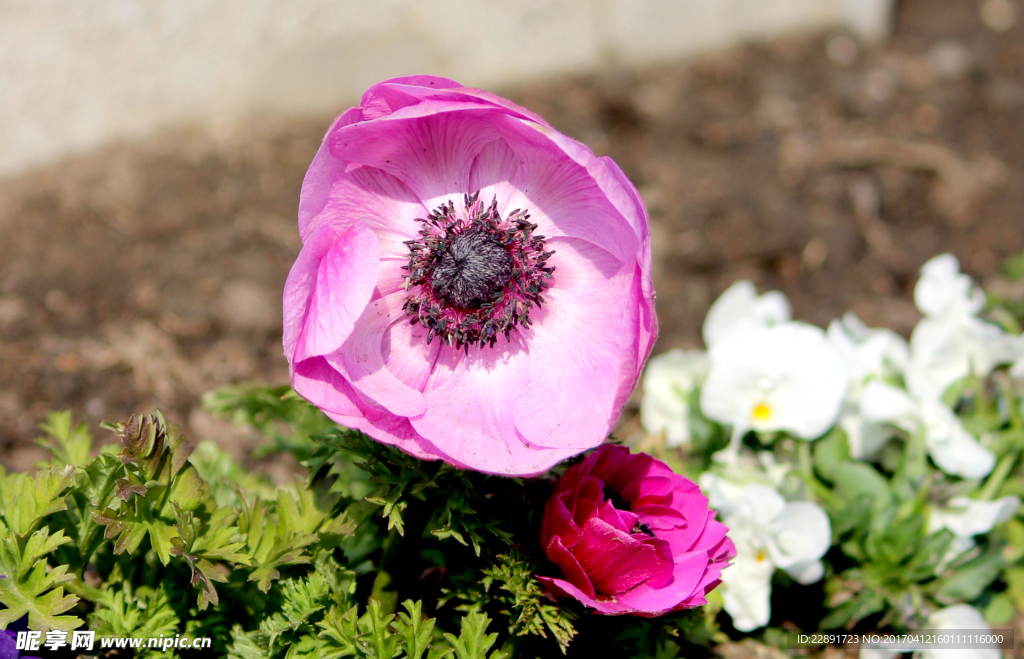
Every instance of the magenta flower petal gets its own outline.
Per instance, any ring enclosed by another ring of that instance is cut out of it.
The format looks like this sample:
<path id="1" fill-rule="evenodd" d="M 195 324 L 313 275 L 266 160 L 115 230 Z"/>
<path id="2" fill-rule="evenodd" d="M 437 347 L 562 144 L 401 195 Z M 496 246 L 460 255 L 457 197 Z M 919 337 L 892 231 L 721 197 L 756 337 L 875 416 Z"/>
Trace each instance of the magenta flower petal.
<path id="1" fill-rule="evenodd" d="M 339 348 L 352 331 L 357 319 L 369 301 L 377 278 L 378 262 L 378 244 L 376 235 L 361 223 L 327 226 L 310 237 L 304 246 L 285 284 L 283 342 L 290 359 L 296 361 L 327 354 Z"/>
<path id="2" fill-rule="evenodd" d="M 656 336 L 647 216 L 636 190 L 615 164 L 553 130 L 542 118 L 501 98 L 442 78 L 416 76 L 384 81 L 366 91 L 359 106 L 343 113 L 331 126 L 305 178 L 299 205 L 299 229 L 304 245 L 286 285 L 284 345 L 295 389 L 339 422 L 415 454 L 495 474 L 533 475 L 604 440 L 634 386 Z M 589 515 L 592 503 L 578 508 Z"/>
<path id="3" fill-rule="evenodd" d="M 359 395 L 346 380 L 321 357 L 304 360 L 293 369 L 292 383 L 295 391 L 324 411 L 331 419 L 345 426 L 364 432 L 382 442 L 394 445 L 417 457 L 429 459 L 437 454 L 437 448 L 414 432 L 407 419 L 376 410 L 363 403 Z"/>
<path id="4" fill-rule="evenodd" d="M 360 394 L 397 416 L 410 417 L 421 415 L 426 409 L 426 400 L 421 392 L 406 385 L 392 371 L 385 367 L 383 348 L 383 338 L 388 329 L 395 321 L 404 299 L 403 293 L 394 293 L 369 303 L 364 309 L 357 326 L 340 350 L 327 356 L 328 363 L 342 374 Z"/>
<path id="5" fill-rule="evenodd" d="M 670 549 L 665 542 L 654 538 L 647 538 L 643 541 L 613 527 L 597 517 L 592 517 L 584 526 L 580 542 L 571 551 L 585 571 L 596 591 L 607 594 L 616 595 L 650 579 L 661 584 L 672 573 L 673 565 Z"/>
<path id="6" fill-rule="evenodd" d="M 562 538 L 554 536 L 546 549 L 548 557 L 555 563 L 570 582 L 575 584 L 586 593 L 587 597 L 591 598 L 596 597 L 596 592 L 586 572 L 577 559 L 562 543 Z"/>
<path id="7" fill-rule="evenodd" d="M 574 597 L 598 612 L 611 615 L 626 614 L 650 617 L 706 603 L 706 594 L 717 585 L 722 570 L 736 553 L 723 524 L 714 520 L 715 515 L 695 484 L 671 472 L 667 465 L 645 454 L 632 454 L 623 447 L 604 445 L 565 473 L 545 507 L 539 541 L 552 562 L 561 569 L 563 578 L 539 577 L 553 595 Z M 624 501 L 629 510 L 616 509 Z"/>

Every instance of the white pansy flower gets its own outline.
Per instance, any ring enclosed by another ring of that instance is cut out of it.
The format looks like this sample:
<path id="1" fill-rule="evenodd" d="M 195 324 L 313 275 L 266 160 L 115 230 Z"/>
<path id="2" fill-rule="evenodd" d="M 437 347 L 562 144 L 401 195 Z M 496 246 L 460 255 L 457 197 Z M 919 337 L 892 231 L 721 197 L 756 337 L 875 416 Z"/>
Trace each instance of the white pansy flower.
<path id="1" fill-rule="evenodd" d="M 1012 366 L 1010 370 L 1010 375 L 1016 378 L 1020 379 L 1024 379 L 1024 351 L 1021 356 Z"/>
<path id="2" fill-rule="evenodd" d="M 736 282 L 714 302 L 708 312 L 703 327 L 704 344 L 709 347 L 735 329 L 753 325 L 763 327 L 784 323 L 791 319 L 791 309 L 788 299 L 780 291 L 770 291 L 759 297 L 753 283 L 747 280 L 742 280 Z"/>
<path id="3" fill-rule="evenodd" d="M 847 384 L 847 375 L 842 359 L 826 341 L 824 332 L 819 327 L 797 322 L 789 322 L 769 327 L 750 326 L 729 333 L 709 350 L 710 368 L 701 393 L 701 408 L 706 417 L 734 426 L 732 451 L 738 449 L 738 438 L 749 429 L 763 432 L 786 431 L 801 439 L 814 439 L 828 430 L 836 421 Z"/>
<path id="4" fill-rule="evenodd" d="M 890 330 L 868 328 L 854 313 L 848 313 L 840 320 L 834 320 L 827 329 L 827 340 L 842 358 L 847 369 L 849 382 L 838 424 L 846 432 L 852 457 L 856 459 L 868 459 L 874 456 L 892 433 L 882 424 L 866 421 L 860 413 L 860 397 L 868 378 L 885 376 L 888 372 L 902 373 L 909 359 L 909 348 L 905 339 Z"/>
<path id="5" fill-rule="evenodd" d="M 844 406 L 837 425 L 843 429 L 847 437 L 851 457 L 857 460 L 870 460 L 876 456 L 892 435 L 892 431 L 883 424 L 866 420 L 859 411 L 859 406 L 855 408 L 848 405 Z"/>
<path id="6" fill-rule="evenodd" d="M 832 321 L 827 330 L 827 338 L 830 345 L 839 353 L 847 367 L 851 385 L 851 393 L 856 393 L 870 376 L 882 377 L 890 370 L 900 373 L 905 369 L 909 360 L 909 347 L 905 339 L 891 330 L 869 328 L 852 312 L 844 315 L 842 319 Z"/>
<path id="7" fill-rule="evenodd" d="M 910 341 L 910 357 L 905 376 L 908 388 L 916 397 L 938 399 L 950 385 L 972 373 L 985 378 L 998 365 L 1014 362 L 1024 351 L 1024 338 L 1007 334 L 999 327 L 969 315 L 948 315 L 939 319 L 924 318 L 913 330 Z"/>
<path id="8" fill-rule="evenodd" d="M 954 539 L 935 573 L 941 573 L 949 562 L 975 546 L 973 536 L 988 533 L 996 525 L 1011 518 L 1021 502 L 1019 497 L 1012 495 L 993 501 L 981 501 L 963 497 L 954 497 L 943 508 L 933 508 L 929 517 L 928 532 L 935 533 L 942 529 L 949 529 L 954 535 Z"/>
<path id="9" fill-rule="evenodd" d="M 745 450 L 730 456 L 730 461 L 720 465 L 721 475 L 708 471 L 701 474 L 698 481 L 701 489 L 709 499 L 709 505 L 724 516 L 732 512 L 732 507 L 740 501 L 746 486 L 753 485 L 760 485 L 774 489 L 780 487 L 786 477 L 792 470 L 792 465 L 784 463 L 776 463 L 774 455 L 769 451 L 761 451 L 756 456 Z"/>
<path id="10" fill-rule="evenodd" d="M 946 473 L 972 479 L 982 478 L 991 471 L 995 463 L 995 456 L 965 429 L 959 418 L 947 407 L 939 401 L 928 399 L 917 401 L 901 389 L 877 380 L 872 380 L 865 387 L 861 400 L 861 412 L 867 421 L 878 423 L 889 423 L 912 434 L 920 432 L 924 433 L 926 447 L 934 462 Z"/>
<path id="11" fill-rule="evenodd" d="M 643 397 L 641 403 L 641 419 L 644 429 L 649 433 L 664 432 L 667 446 L 677 446 L 690 441 L 690 412 L 689 403 L 690 395 L 706 374 L 709 362 L 706 354 L 702 351 L 684 351 L 676 349 L 651 358 L 648 362 L 643 381 Z"/>
<path id="12" fill-rule="evenodd" d="M 981 320 L 975 316 L 984 307 L 985 297 L 968 276 L 960 273 L 958 261 L 952 254 L 945 254 L 932 259 L 923 266 L 914 293 L 915 302 L 925 317 L 915 328 L 910 338 L 910 357 L 906 371 L 907 388 L 918 399 L 939 399 L 950 385 L 973 372 L 982 377 L 987 376 L 997 365 L 1014 362 L 1024 354 L 1024 338 L 1008 335 L 998 326 Z"/>
<path id="13" fill-rule="evenodd" d="M 929 520 L 929 533 L 933 533 L 943 528 L 948 529 L 959 537 L 970 537 L 990 532 L 995 525 L 1011 518 L 1022 500 L 1017 496 L 1011 495 L 992 501 L 983 501 L 962 497 L 953 497 L 944 508 L 933 508 Z"/>
<path id="14" fill-rule="evenodd" d="M 981 633 L 991 630 L 981 615 L 974 607 L 966 604 L 959 604 L 936 611 L 928 619 L 929 628 L 940 631 L 975 630 Z M 1000 659 L 1002 655 L 998 648 L 994 647 L 979 649 L 930 649 L 920 652 L 921 659 L 943 659 L 947 658 L 968 659 Z"/>
<path id="15" fill-rule="evenodd" d="M 831 545 L 831 527 L 826 513 L 816 504 L 804 501 L 787 502 L 772 488 L 757 484 L 745 486 L 725 508 L 730 511 L 722 516 L 737 552 L 732 564 L 721 573 L 724 609 L 729 613 L 737 630 L 747 632 L 766 625 L 770 618 L 771 577 L 776 568 L 783 569 L 801 584 L 808 584 L 820 580 L 824 569 L 820 559 Z"/>
<path id="16" fill-rule="evenodd" d="M 933 318 L 949 315 L 975 315 L 984 307 L 985 297 L 982 291 L 974 286 L 970 277 L 961 273 L 959 263 L 955 256 L 949 253 L 934 257 L 924 264 L 920 271 L 921 275 L 914 291 L 914 301 L 919 310 L 927 316 Z"/>

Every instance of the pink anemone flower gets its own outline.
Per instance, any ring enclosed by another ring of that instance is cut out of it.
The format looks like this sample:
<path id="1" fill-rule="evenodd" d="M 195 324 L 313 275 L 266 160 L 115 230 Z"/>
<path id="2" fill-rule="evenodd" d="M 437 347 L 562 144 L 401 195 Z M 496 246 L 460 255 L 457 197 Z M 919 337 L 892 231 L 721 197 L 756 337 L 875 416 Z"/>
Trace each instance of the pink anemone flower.
<path id="1" fill-rule="evenodd" d="M 736 552 L 725 525 L 715 520 L 715 514 L 696 484 L 673 472 L 666 464 L 642 453 L 631 455 L 626 447 L 605 445 L 566 471 L 544 509 L 540 535 L 541 544 L 549 559 L 560 569 L 564 578 L 538 577 L 554 595 L 572 597 L 603 614 L 651 617 L 706 604 L 706 595 L 719 584 L 721 572 Z"/>
<path id="2" fill-rule="evenodd" d="M 638 192 L 613 161 L 560 134 L 538 116 L 502 98 L 442 78 L 418 76 L 380 82 L 363 95 L 360 106 L 345 111 L 330 127 L 303 183 L 299 207 L 299 229 L 303 246 L 285 284 L 283 342 L 294 389 L 337 422 L 415 455 L 489 473 L 512 475 L 533 475 L 604 441 L 633 389 L 656 336 L 648 220 Z"/>

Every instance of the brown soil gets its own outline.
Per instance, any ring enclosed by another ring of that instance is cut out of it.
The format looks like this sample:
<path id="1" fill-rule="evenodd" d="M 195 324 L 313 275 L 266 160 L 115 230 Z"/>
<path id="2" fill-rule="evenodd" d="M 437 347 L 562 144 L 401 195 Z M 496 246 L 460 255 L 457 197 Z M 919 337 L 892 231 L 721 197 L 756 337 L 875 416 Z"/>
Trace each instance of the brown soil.
<path id="1" fill-rule="evenodd" d="M 747 47 L 691 63 L 556 79 L 502 92 L 548 118 L 560 130 L 615 158 L 638 185 L 651 212 L 661 337 L 657 349 L 699 345 L 699 329 L 709 303 L 736 278 L 752 278 L 761 289 L 780 288 L 791 298 L 796 316 L 822 325 L 850 308 L 869 323 L 908 332 L 918 317 L 909 299 L 919 266 L 931 255 L 953 250 L 969 273 L 996 286 L 1000 262 L 1024 248 L 1024 5 L 1017 1 L 1018 24 L 1000 33 L 983 25 L 975 0 L 906 0 L 900 4 L 894 36 L 883 49 L 868 49 L 840 33 Z M 13 468 L 27 468 L 38 455 L 30 443 L 47 410 L 69 408 L 92 425 L 158 406 L 201 436 L 238 443 L 238 437 L 199 409 L 200 393 L 221 384 L 244 381 L 286 382 L 287 372 L 280 348 L 279 292 L 299 244 L 294 222 L 299 185 L 330 117 L 315 120 L 265 121 L 212 131 L 183 132 L 120 146 L 0 182 L 0 461 Z"/>

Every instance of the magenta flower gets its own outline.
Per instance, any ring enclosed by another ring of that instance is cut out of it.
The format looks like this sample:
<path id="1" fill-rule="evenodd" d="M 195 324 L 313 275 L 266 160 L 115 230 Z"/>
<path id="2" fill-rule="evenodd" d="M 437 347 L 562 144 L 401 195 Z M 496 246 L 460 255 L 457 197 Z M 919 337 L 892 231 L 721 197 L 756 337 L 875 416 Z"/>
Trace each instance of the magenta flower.
<path id="1" fill-rule="evenodd" d="M 440 78 L 421 76 L 385 81 L 366 91 L 360 106 L 346 111 L 332 124 L 304 180 L 299 207 L 299 231 L 304 244 L 284 287 L 284 345 L 295 390 L 338 422 L 418 456 L 496 474 L 526 475 L 539 473 L 568 457 L 598 445 L 606 437 L 635 384 L 656 335 L 647 216 L 637 191 L 616 165 L 556 131 L 536 115 L 494 95 Z"/>
<path id="2" fill-rule="evenodd" d="M 605 445 L 566 471 L 545 507 L 539 539 L 549 559 L 561 569 L 564 578 L 539 577 L 556 596 L 571 596 L 604 614 L 652 617 L 705 604 L 707 593 L 718 585 L 721 572 L 735 554 L 733 543 L 726 535 L 728 529 L 717 520 L 697 485 L 674 472 L 665 464 L 645 454 L 631 454 L 626 447 Z"/>

